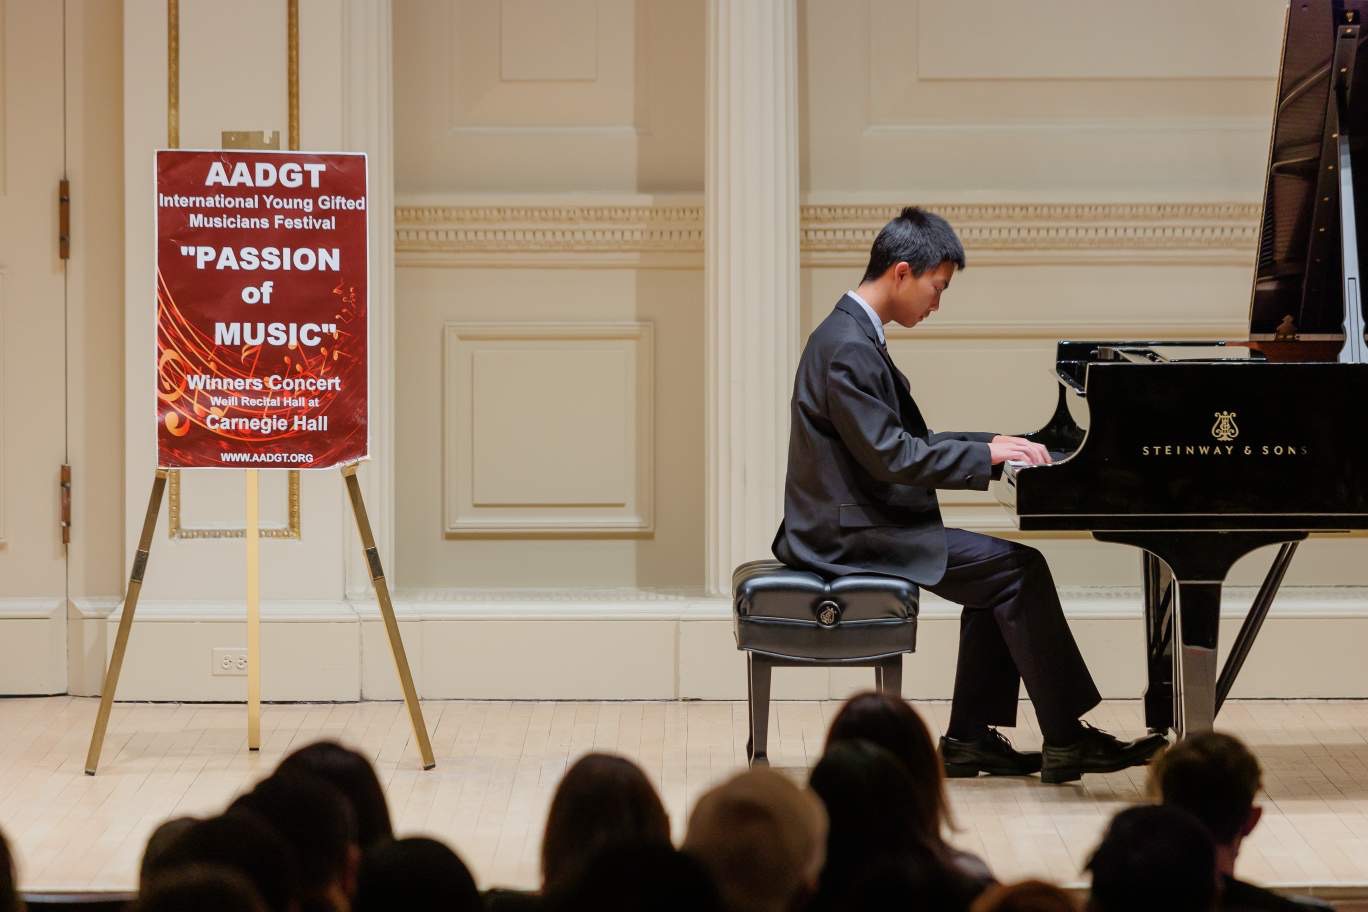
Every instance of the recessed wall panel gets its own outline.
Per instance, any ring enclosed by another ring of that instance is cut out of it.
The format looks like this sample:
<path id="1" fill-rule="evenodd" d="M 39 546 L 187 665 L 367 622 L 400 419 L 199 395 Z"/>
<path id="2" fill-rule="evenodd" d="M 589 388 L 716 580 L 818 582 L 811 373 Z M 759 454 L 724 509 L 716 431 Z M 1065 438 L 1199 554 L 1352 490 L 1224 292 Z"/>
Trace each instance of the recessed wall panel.
<path id="1" fill-rule="evenodd" d="M 637 535 L 653 531 L 653 375 L 652 329 L 650 323 L 528 323 L 448 323 L 445 328 L 443 435 L 444 528 L 447 535 L 564 536 Z"/>
<path id="2" fill-rule="evenodd" d="M 592 81 L 597 77 L 598 39 L 598 3 L 594 0 L 503 0 L 500 4 L 499 58 L 500 78 L 506 81 Z"/>
<path id="3" fill-rule="evenodd" d="M 920 79 L 1161 79 L 1274 78 L 1278 65 L 1278 47 L 1264 38 L 1280 29 L 1286 3 L 1277 0 L 1147 0 L 1142 4 L 1100 3 L 1094 0 L 979 0 L 971 5 L 958 0 L 921 0 L 917 5 L 917 73 Z M 882 14 L 892 5 L 884 0 L 876 5 Z M 896 4 L 905 13 L 906 3 Z"/>
<path id="4" fill-rule="evenodd" d="M 632 405 L 634 380 L 631 352 L 585 342 L 568 349 L 552 346 L 475 351 L 472 355 L 471 401 L 472 499 L 475 508 L 507 506 L 570 506 L 623 507 L 631 499 L 630 432 L 633 424 Z"/>

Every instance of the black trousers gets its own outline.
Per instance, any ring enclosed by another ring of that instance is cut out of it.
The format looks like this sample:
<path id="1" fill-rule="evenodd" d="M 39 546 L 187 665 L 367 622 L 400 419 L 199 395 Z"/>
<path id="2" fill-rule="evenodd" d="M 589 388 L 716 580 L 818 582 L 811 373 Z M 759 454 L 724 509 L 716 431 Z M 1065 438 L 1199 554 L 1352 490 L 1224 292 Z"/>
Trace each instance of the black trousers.
<path id="1" fill-rule="evenodd" d="M 1077 719 L 1100 702 L 1100 696 L 1065 619 L 1048 564 L 1038 550 L 1022 544 L 959 529 L 946 529 L 948 565 L 942 581 L 922 588 L 962 606 L 959 650 L 949 731 L 952 735 L 980 731 L 987 725 L 1014 726 L 1021 681 L 1035 707 L 1044 739 L 1051 744 L 1071 743 L 1077 736 Z"/>

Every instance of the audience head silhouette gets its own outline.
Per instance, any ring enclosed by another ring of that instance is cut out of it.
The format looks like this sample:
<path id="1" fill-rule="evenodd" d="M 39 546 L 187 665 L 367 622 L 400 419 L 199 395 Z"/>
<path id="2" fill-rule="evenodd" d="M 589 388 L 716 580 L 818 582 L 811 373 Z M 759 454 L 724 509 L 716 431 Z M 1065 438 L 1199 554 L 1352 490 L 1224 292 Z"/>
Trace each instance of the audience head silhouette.
<path id="1" fill-rule="evenodd" d="M 139 881 L 140 887 L 147 883 L 149 871 L 155 867 L 163 854 L 185 833 L 199 821 L 197 818 L 185 816 L 168 819 L 156 827 L 147 841 L 140 866 Z"/>
<path id="2" fill-rule="evenodd" d="M 168 872 L 142 888 L 139 898 L 133 907 L 133 912 L 234 912 L 266 912 L 267 907 L 258 892 L 243 875 L 229 868 L 210 865 L 188 865 Z"/>
<path id="3" fill-rule="evenodd" d="M 1253 830 L 1262 812 L 1253 802 L 1262 785 L 1262 772 L 1258 761 L 1243 743 L 1228 734 L 1208 732 L 1191 736 L 1171 746 L 1156 759 L 1150 773 L 1151 786 L 1162 803 L 1185 809 L 1205 825 L 1219 846 L 1237 849 L 1241 840 Z"/>
<path id="4" fill-rule="evenodd" d="M 845 703 L 833 721 L 827 737 L 827 749 L 837 742 L 860 739 L 884 748 L 904 764 L 915 788 L 913 795 L 915 806 L 912 821 L 924 838 L 938 842 L 941 838 L 942 828 L 949 824 L 949 806 L 945 791 L 943 765 L 927 726 L 910 704 L 902 698 L 871 691 L 855 695 Z"/>
<path id="5" fill-rule="evenodd" d="M 819 910 L 890 909 L 934 909 L 938 912 L 967 912 L 978 888 L 947 865 L 941 855 L 930 846 L 918 844 L 899 853 L 879 856 L 854 869 L 844 881 L 835 880 L 820 894 Z"/>
<path id="6" fill-rule="evenodd" d="M 632 843 L 617 843 L 598 852 L 551 898 L 551 908 L 557 912 L 723 912 L 724 906 L 714 883 L 700 862 L 671 847 L 668 842 L 645 841 Z"/>
<path id="7" fill-rule="evenodd" d="M 918 789 L 903 763 L 883 748 L 864 740 L 837 741 L 833 743 L 811 772 L 810 785 L 825 804 L 829 818 L 827 859 L 819 890 L 819 902 L 833 908 L 854 891 L 872 900 L 879 895 L 900 895 L 907 890 L 938 889 L 959 897 L 966 906 L 981 887 L 951 868 L 937 843 L 929 841 L 916 821 L 919 806 Z"/>
<path id="8" fill-rule="evenodd" d="M 294 751 L 281 762 L 278 772 L 311 775 L 326 781 L 338 790 L 351 804 L 356 824 L 358 844 L 363 850 L 394 837 L 391 820 L 383 789 L 373 766 L 364 755 L 333 741 L 319 741 Z"/>
<path id="9" fill-rule="evenodd" d="M 277 772 L 237 799 L 231 807 L 256 813 L 293 848 L 299 864 L 302 907 L 306 910 L 345 909 L 355 889 L 356 870 L 359 860 L 355 824 L 350 805 L 337 789 L 316 778 Z"/>
<path id="10" fill-rule="evenodd" d="M 765 767 L 743 772 L 701 796 L 689 820 L 684 850 L 699 860 L 712 875 L 731 912 L 778 912 L 799 907 L 815 891 L 826 851 L 827 816 L 821 801 L 811 791 L 800 788 L 785 776 Z"/>
<path id="11" fill-rule="evenodd" d="M 16 912 L 19 908 L 14 867 L 8 844 L 3 834 L 0 832 L 0 912 Z"/>
<path id="12" fill-rule="evenodd" d="M 1093 876 L 1088 905 L 1089 912 L 1147 912 L 1160 908 L 1176 912 L 1208 912 L 1213 909 L 1217 891 L 1217 877 L 1214 842 L 1204 826 L 1188 812 L 1168 806 L 1135 806 L 1117 813 L 1086 866 Z"/>
<path id="13" fill-rule="evenodd" d="M 269 912 L 289 912 L 298 908 L 299 888 L 298 866 L 294 849 L 266 821 L 248 811 L 232 811 L 221 816 L 196 822 L 153 857 L 145 857 L 143 888 L 152 888 L 162 878 L 187 867 L 208 865 L 226 867 L 238 873 L 254 887 Z"/>
<path id="14" fill-rule="evenodd" d="M 408 912 L 478 912 L 482 907 L 482 899 L 470 871 L 458 856 L 444 844 L 430 838 L 412 837 L 382 843 L 367 850 L 361 863 L 353 912 L 382 912 L 399 908 Z"/>
<path id="15" fill-rule="evenodd" d="M 971 906 L 970 912 L 1077 912 L 1078 906 L 1070 895 L 1057 886 L 1038 880 L 1027 880 L 1007 885 L 996 885 L 987 889 Z"/>
<path id="16" fill-rule="evenodd" d="M 619 843 L 671 845 L 668 816 L 656 792 L 639 767 L 624 757 L 590 752 L 571 766 L 556 789 L 547 818 L 541 853 L 544 892 L 553 891 L 602 850 Z"/>

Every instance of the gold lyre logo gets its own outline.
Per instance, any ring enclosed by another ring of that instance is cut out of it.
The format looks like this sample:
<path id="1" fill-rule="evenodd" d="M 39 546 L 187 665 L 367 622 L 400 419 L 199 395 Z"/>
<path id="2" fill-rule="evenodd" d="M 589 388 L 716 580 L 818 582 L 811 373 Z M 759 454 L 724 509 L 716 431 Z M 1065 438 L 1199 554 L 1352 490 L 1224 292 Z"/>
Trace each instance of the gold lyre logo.
<path id="1" fill-rule="evenodd" d="M 1236 413 L 1232 411 L 1214 413 L 1216 420 L 1211 431 L 1212 435 L 1218 440 L 1224 442 L 1234 441 L 1239 433 L 1239 429 L 1235 422 Z"/>

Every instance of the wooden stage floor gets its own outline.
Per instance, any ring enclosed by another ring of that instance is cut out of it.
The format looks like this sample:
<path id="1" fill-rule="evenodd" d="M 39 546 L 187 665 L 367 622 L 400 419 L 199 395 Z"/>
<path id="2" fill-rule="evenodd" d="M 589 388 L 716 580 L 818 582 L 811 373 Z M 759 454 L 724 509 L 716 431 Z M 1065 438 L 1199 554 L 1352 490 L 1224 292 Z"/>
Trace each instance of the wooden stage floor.
<path id="1" fill-rule="evenodd" d="M 640 763 L 660 790 L 678 835 L 697 796 L 744 765 L 746 705 L 732 702 L 491 702 L 431 701 L 424 704 L 438 766 L 421 772 L 406 716 L 400 703 L 267 705 L 263 711 L 263 749 L 256 755 L 245 750 L 245 706 L 213 704 L 116 704 L 98 776 L 83 775 L 83 761 L 97 705 L 96 699 L 64 697 L 0 699 L 0 826 L 15 847 L 23 889 L 131 889 L 148 832 L 169 816 L 215 814 L 293 749 L 318 738 L 334 738 L 363 750 L 377 764 L 399 834 L 433 834 L 454 846 L 483 885 L 535 886 L 541 829 L 553 789 L 569 763 L 588 750 L 620 752 Z M 1252 744 L 1266 771 L 1265 815 L 1240 858 L 1238 873 L 1253 880 L 1346 897 L 1368 893 L 1368 701 L 1231 701 L 1221 715 L 1221 727 Z M 1070 787 L 1043 786 L 1035 778 L 954 780 L 949 791 L 960 828 L 951 841 L 984 857 L 1003 881 L 1034 875 L 1072 885 L 1106 822 L 1118 808 L 1143 798 L 1144 769 L 1086 777 Z M 801 777 L 818 755 L 836 702 L 787 702 L 774 704 L 770 753 L 774 765 Z M 1104 703 L 1088 720 L 1117 733 L 1140 732 L 1139 702 Z M 1017 746 L 1037 746 L 1040 740 L 1028 704 L 1023 704 Z M 928 702 L 916 705 L 938 730 L 948 719 L 948 703 Z"/>

